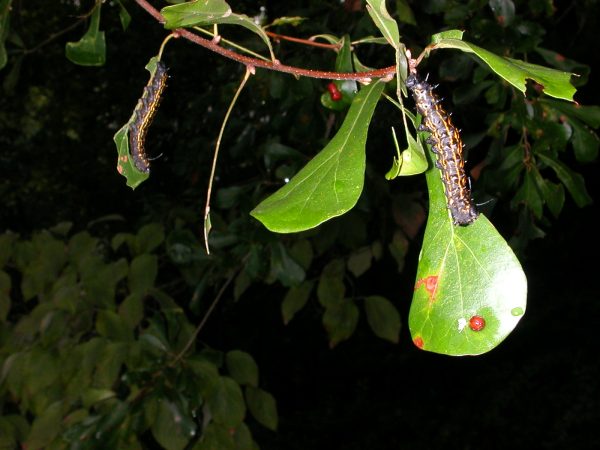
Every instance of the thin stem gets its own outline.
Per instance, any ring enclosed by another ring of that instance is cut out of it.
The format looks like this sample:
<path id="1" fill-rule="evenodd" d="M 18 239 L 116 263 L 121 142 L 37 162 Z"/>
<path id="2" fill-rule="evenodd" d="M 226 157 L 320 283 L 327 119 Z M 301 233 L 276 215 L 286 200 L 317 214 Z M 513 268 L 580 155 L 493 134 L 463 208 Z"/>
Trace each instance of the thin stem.
<path id="1" fill-rule="evenodd" d="M 351 80 L 363 82 L 368 82 L 374 78 L 383 78 L 395 74 L 395 65 L 386 68 L 374 70 L 366 72 L 352 73 L 313 70 L 284 65 L 278 62 L 267 61 L 242 55 L 231 50 L 221 47 L 217 43 L 203 38 L 185 29 L 177 29 L 172 31 L 184 38 L 225 57 L 246 65 L 261 68 L 292 74 L 296 76 L 300 76 L 323 79 L 344 80 Z M 144 9 L 158 21 L 164 23 L 164 17 L 151 5 L 145 0 L 135 0 L 138 5 Z"/>
<path id="2" fill-rule="evenodd" d="M 222 38 L 219 34 L 220 42 L 226 43 L 226 44 L 231 46 L 252 56 L 265 61 L 271 61 L 270 59 L 263 56 L 232 41 Z M 214 38 L 217 34 L 208 30 L 204 29 L 200 27 L 194 27 L 194 29 L 205 34 Z"/>
<path id="3" fill-rule="evenodd" d="M 238 271 L 233 271 L 226 280 L 215 297 L 202 319 L 196 328 L 184 347 L 175 357 L 169 364 L 170 367 L 174 367 L 178 361 L 182 359 L 191 347 L 195 341 L 200 332 L 208 321 L 208 319 L 223 296 L 224 293 L 233 280 L 237 272 Z"/>
<path id="4" fill-rule="evenodd" d="M 207 192 L 204 219 L 204 231 L 205 243 L 207 254 L 210 253 L 208 242 L 208 234 L 209 230 L 207 225 L 210 212 L 210 203 L 214 178 L 216 170 L 218 155 L 224 131 L 230 115 L 239 96 L 251 74 L 255 73 L 253 66 L 247 66 L 244 76 L 234 96 L 231 101 L 222 123 L 217 140 L 215 148 Z"/>
<path id="5" fill-rule="evenodd" d="M 177 35 L 172 33 L 171 33 L 164 39 L 159 50 L 159 52 L 157 58 L 160 62 L 162 55 L 163 51 L 168 41 L 173 38 L 177 37 Z"/>

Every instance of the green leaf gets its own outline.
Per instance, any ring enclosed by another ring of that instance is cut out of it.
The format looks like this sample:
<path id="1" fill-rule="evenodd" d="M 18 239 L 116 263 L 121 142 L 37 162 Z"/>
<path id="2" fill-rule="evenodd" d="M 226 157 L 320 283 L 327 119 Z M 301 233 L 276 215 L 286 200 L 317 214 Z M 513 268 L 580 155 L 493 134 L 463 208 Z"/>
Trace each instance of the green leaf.
<path id="1" fill-rule="evenodd" d="M 345 266 L 344 261 L 340 259 L 337 259 L 330 262 L 323 270 L 319 279 L 317 290 L 317 297 L 322 305 L 327 308 L 342 303 L 344 299 L 345 287 L 343 280 L 345 272 Z"/>
<path id="2" fill-rule="evenodd" d="M 569 123 L 573 128 L 573 136 L 572 143 L 576 159 L 581 162 L 592 162 L 597 158 L 600 146 L 600 140 L 595 132 L 585 126 L 578 121 L 570 118 Z"/>
<path id="3" fill-rule="evenodd" d="M 82 402 L 85 408 L 89 408 L 95 404 L 116 397 L 116 395 L 114 391 L 110 389 L 99 389 L 90 387 L 86 387 L 83 391 L 81 395 Z"/>
<path id="4" fill-rule="evenodd" d="M 101 349 L 101 353 L 96 362 L 96 370 L 94 375 L 93 386 L 100 388 L 111 388 L 117 381 L 123 365 L 129 355 L 130 342 L 109 342 Z M 124 329 L 120 323 L 116 321 L 111 323 L 108 319 L 105 322 L 109 327 L 115 323 L 117 329 L 103 330 L 108 336 L 118 336 L 123 333 L 122 329 Z"/>
<path id="5" fill-rule="evenodd" d="M 238 301 L 243 294 L 252 284 L 252 280 L 246 271 L 242 271 L 235 277 L 234 284 L 234 301 Z"/>
<path id="6" fill-rule="evenodd" d="M 211 412 L 215 422 L 231 427 L 236 427 L 240 425 L 244 418 L 246 410 L 242 393 L 239 385 L 232 379 L 228 377 L 220 377 L 213 389 L 209 394 L 207 400 L 207 405 Z"/>
<path id="7" fill-rule="evenodd" d="M 310 281 L 305 281 L 297 286 L 291 287 L 286 294 L 282 302 L 281 308 L 284 324 L 288 324 L 290 320 L 294 317 L 296 313 L 302 309 L 306 304 L 314 286 L 314 282 Z"/>
<path id="8" fill-rule="evenodd" d="M 365 147 L 368 128 L 373 112 L 385 84 L 379 80 L 363 88 L 355 98 L 340 129 L 326 147 L 302 169 L 296 175 L 290 182 L 262 202 L 250 213 L 272 231 L 286 233 L 301 231 L 313 228 L 327 220 L 345 213 L 355 205 L 362 191 L 365 166 Z"/>
<path id="9" fill-rule="evenodd" d="M 354 252 L 349 256 L 347 264 L 348 269 L 355 277 L 359 277 L 367 271 L 371 267 L 373 256 L 371 249 L 371 247 L 364 247 Z"/>
<path id="10" fill-rule="evenodd" d="M 268 47 L 272 60 L 276 61 L 270 40 L 263 28 L 252 19 L 246 15 L 232 13 L 231 9 L 228 4 L 221 0 L 200 0 L 192 2 L 188 2 L 163 8 L 161 12 L 165 19 L 165 28 L 170 29 L 182 27 L 187 27 L 217 24 L 229 24 L 243 26 L 259 36 Z"/>
<path id="11" fill-rule="evenodd" d="M 563 184 L 557 184 L 543 178 L 535 165 L 532 171 L 535 181 L 535 182 L 548 208 L 554 217 L 558 217 L 563 207 L 565 199 L 565 194 Z"/>
<path id="12" fill-rule="evenodd" d="M 158 402 L 158 409 L 156 419 L 152 426 L 152 434 L 158 443 L 167 450 L 183 450 L 187 445 L 191 437 L 195 435 L 196 431 L 196 424 L 180 404 L 169 400 L 163 397 Z"/>
<path id="13" fill-rule="evenodd" d="M 76 64 L 84 66 L 101 66 L 105 64 L 106 58 L 106 51 L 105 36 L 104 32 L 99 31 L 101 3 L 98 3 L 91 17 L 90 25 L 84 36 L 78 42 L 68 42 L 66 45 L 66 57 L 71 61 Z"/>
<path id="14" fill-rule="evenodd" d="M 5 42 L 8 35 L 10 13 L 12 0 L 0 0 L 0 70 L 6 65 L 7 61 L 7 55 L 5 46 Z"/>
<path id="15" fill-rule="evenodd" d="M 365 308 L 368 322 L 375 335 L 383 339 L 385 339 L 394 343 L 398 343 L 401 324 L 400 314 L 391 302 L 386 298 L 379 296 L 370 296 L 365 299 Z"/>
<path id="16" fill-rule="evenodd" d="M 113 138 L 117 148 L 118 153 L 117 168 L 118 173 L 126 178 L 126 184 L 133 189 L 137 187 L 149 177 L 149 173 L 140 171 L 135 165 L 129 149 L 129 128 L 136 118 L 135 111 L 126 124 L 121 127 L 115 134 Z M 156 71 L 157 57 L 152 57 L 145 67 L 150 73 L 151 78 Z"/>
<path id="17" fill-rule="evenodd" d="M 127 29 L 131 21 L 131 17 L 127 10 L 123 5 L 121 0 L 117 0 L 117 3 L 119 7 L 119 17 L 123 30 Z"/>
<path id="18" fill-rule="evenodd" d="M 230 432 L 230 428 L 213 422 L 211 422 L 205 428 L 200 439 L 192 449 L 193 450 L 237 450 L 235 445 L 234 438 Z"/>
<path id="19" fill-rule="evenodd" d="M 323 324 L 329 336 L 329 344 L 332 349 L 339 343 L 349 338 L 354 332 L 358 323 L 359 311 L 353 301 L 349 299 L 345 299 L 340 302 L 327 307 L 323 316 Z"/>
<path id="20" fill-rule="evenodd" d="M 400 46 L 400 36 L 398 26 L 395 20 L 394 20 L 386 9 L 385 0 L 367 0 L 367 10 L 373 21 L 387 41 L 391 45 L 397 50 Z"/>
<path id="21" fill-rule="evenodd" d="M 16 240 L 17 242 L 18 235 L 9 231 L 4 231 L 0 236 L 0 268 L 4 267 L 12 256 L 15 244 Z"/>
<path id="22" fill-rule="evenodd" d="M 272 61 L 277 61 L 274 54 L 270 39 L 262 27 L 256 23 L 252 18 L 242 14 L 231 14 L 231 15 L 211 21 L 207 24 L 217 23 L 215 24 L 227 24 L 243 26 L 244 27 L 256 34 L 260 37 L 268 48 L 270 55 Z"/>
<path id="23" fill-rule="evenodd" d="M 96 330 L 100 335 L 119 341 L 131 341 L 133 338 L 132 330 L 127 320 L 116 313 L 112 311 L 103 310 L 98 312 L 96 319 Z"/>
<path id="24" fill-rule="evenodd" d="M 230 7 L 224 0 L 198 0 L 165 7 L 160 11 L 165 19 L 165 28 L 169 29 L 181 27 L 188 27 L 198 25 L 206 25 L 219 18 L 230 16 L 233 13 Z"/>
<path id="25" fill-rule="evenodd" d="M 158 223 L 151 223 L 143 226 L 137 233 L 135 241 L 136 249 L 137 253 L 150 253 L 162 244 L 165 238 L 164 227 Z"/>
<path id="26" fill-rule="evenodd" d="M 225 359 L 229 373 L 234 380 L 241 385 L 258 386 L 259 371 L 256 362 L 250 354 L 239 350 L 235 350 L 227 352 Z"/>
<path id="27" fill-rule="evenodd" d="M 61 424 L 63 413 L 63 405 L 62 401 L 57 401 L 49 406 L 40 416 L 36 417 L 26 441 L 23 443 L 23 447 L 29 450 L 36 450 L 41 449 L 51 443 L 61 430 Z"/>
<path id="28" fill-rule="evenodd" d="M 130 329 L 137 327 L 144 317 L 144 301 L 143 303 L 144 295 L 140 292 L 129 294 L 119 306 L 119 314 L 125 321 Z"/>
<path id="29" fill-rule="evenodd" d="M 398 16 L 398 20 L 401 22 L 412 25 L 417 25 L 416 18 L 415 20 L 414 14 L 407 0 L 396 0 L 396 11 Z"/>
<path id="30" fill-rule="evenodd" d="M 436 44 L 442 41 L 447 39 L 451 39 L 462 40 L 463 34 L 464 36 L 464 31 L 456 29 L 451 29 L 453 30 L 448 30 L 432 35 L 431 40 L 431 44 Z"/>
<path id="31" fill-rule="evenodd" d="M 541 56 L 547 64 L 560 70 L 576 73 L 579 76 L 572 80 L 575 87 L 586 85 L 588 82 L 590 71 L 590 66 L 578 62 L 568 58 L 561 54 L 556 52 L 538 47 L 536 47 L 534 51 Z"/>
<path id="32" fill-rule="evenodd" d="M 554 109 L 570 117 L 573 117 L 583 122 L 587 125 L 593 128 L 597 128 L 600 127 L 600 106 L 587 106 L 545 98 L 541 100 L 543 104 L 549 105 Z"/>
<path id="33" fill-rule="evenodd" d="M 220 379 L 217 366 L 212 362 L 203 358 L 198 358 L 194 359 L 190 358 L 187 361 L 194 374 L 201 395 L 205 396 L 213 390 L 220 381 Z"/>
<path id="34" fill-rule="evenodd" d="M 443 186 L 438 169 L 431 168 L 426 175 L 430 196 L 430 210 L 418 267 L 416 284 L 409 315 L 409 326 L 414 344 L 425 350 L 454 356 L 482 354 L 492 349 L 508 336 L 525 312 L 527 284 L 525 276 L 517 259 L 508 245 L 483 214 L 468 226 L 454 226 L 447 209 Z M 479 332 L 471 329 L 471 319 L 477 322 L 477 317 L 482 317 L 486 324 Z"/>
<path id="35" fill-rule="evenodd" d="M 495 54 L 473 44 L 454 38 L 446 38 L 444 37 L 435 42 L 435 48 L 454 48 L 469 53 L 474 53 L 496 73 L 519 90 L 524 93 L 526 89 L 526 80 L 531 79 L 542 85 L 546 94 L 553 97 L 573 101 L 573 96 L 576 90 L 570 82 L 571 73 L 557 70 L 506 57 L 502 57 Z"/>
<path id="36" fill-rule="evenodd" d="M 4 322 L 6 319 L 11 306 L 10 292 L 11 286 L 11 279 L 9 275 L 4 271 L 0 270 L 0 322 Z"/>
<path id="37" fill-rule="evenodd" d="M 513 202 L 518 204 L 519 203 L 525 204 L 531 211 L 538 220 L 542 217 L 543 207 L 542 199 L 536 185 L 535 180 L 531 171 L 526 171 L 523 183 L 515 195 Z"/>
<path id="38" fill-rule="evenodd" d="M 576 203 L 579 207 L 583 207 L 593 202 L 585 187 L 584 177 L 570 169 L 560 161 L 549 155 L 538 153 L 539 159 L 553 169 L 560 180 L 565 186 L 570 193 Z"/>
<path id="39" fill-rule="evenodd" d="M 295 242 L 288 250 L 289 255 L 302 267 L 305 271 L 309 269 L 313 261 L 314 253 L 312 246 L 308 239 L 302 239 Z"/>
<path id="40" fill-rule="evenodd" d="M 247 405 L 250 412 L 255 419 L 264 426 L 276 432 L 278 424 L 278 416 L 276 402 L 273 396 L 269 393 L 261 389 L 253 387 L 247 387 L 245 392 Z"/>
<path id="41" fill-rule="evenodd" d="M 291 258 L 286 249 L 281 242 L 276 242 L 271 247 L 271 276 L 279 280 L 286 287 L 297 285 L 305 279 L 306 274 L 303 268 L 295 261 Z"/>
<path id="42" fill-rule="evenodd" d="M 347 109 L 352 102 L 358 91 L 357 82 L 349 80 L 337 80 L 330 82 L 334 84 L 342 95 L 340 100 L 335 101 L 331 98 L 331 94 L 328 92 L 323 93 L 321 97 L 321 103 L 326 107 L 333 110 L 339 111 Z M 336 72 L 353 72 L 351 40 L 349 35 L 346 35 L 339 41 L 340 47 L 336 58 L 335 67 Z"/>
<path id="43" fill-rule="evenodd" d="M 509 26 L 513 23 L 515 14 L 515 6 L 512 0 L 489 0 L 489 5 L 493 12 L 496 17 L 497 22 L 500 26 L 505 27 Z"/>
<path id="44" fill-rule="evenodd" d="M 388 181 L 399 176 L 409 176 L 421 173 L 427 170 L 428 162 L 425 155 L 425 151 L 420 139 L 418 141 L 410 134 L 406 134 L 408 145 L 408 147 L 401 152 L 400 151 L 394 129 L 392 127 L 393 136 L 398 155 L 394 160 L 392 167 L 386 174 L 385 177 Z"/>
<path id="45" fill-rule="evenodd" d="M 235 444 L 235 450 L 254 450 L 255 448 L 253 445 L 252 435 L 248 427 L 244 422 L 234 431 L 233 437 Z M 221 450 L 220 448 L 215 450 Z"/>
<path id="46" fill-rule="evenodd" d="M 304 21 L 308 19 L 300 16 L 294 16 L 290 17 L 284 16 L 275 19 L 269 24 L 263 27 L 266 28 L 276 26 L 289 25 L 293 26 L 297 26 Z"/>
<path id="47" fill-rule="evenodd" d="M 128 280 L 129 288 L 131 293 L 146 293 L 149 289 L 153 287 L 158 271 L 158 256 L 145 253 L 134 258 L 131 263 L 129 271 Z"/>
<path id="48" fill-rule="evenodd" d="M 85 295 L 89 301 L 96 305 L 107 306 L 113 306 L 115 299 L 115 289 L 117 283 L 127 276 L 129 269 L 126 259 L 119 259 L 118 261 L 108 264 L 90 264 L 90 267 L 82 268 L 81 280 Z"/>

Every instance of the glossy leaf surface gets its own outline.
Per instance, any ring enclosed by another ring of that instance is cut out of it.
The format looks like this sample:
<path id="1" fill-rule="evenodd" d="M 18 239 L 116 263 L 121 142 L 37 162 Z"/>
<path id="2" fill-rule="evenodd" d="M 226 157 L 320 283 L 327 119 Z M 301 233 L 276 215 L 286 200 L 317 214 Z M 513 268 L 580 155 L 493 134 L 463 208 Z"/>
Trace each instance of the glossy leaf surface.
<path id="1" fill-rule="evenodd" d="M 430 169 L 426 174 L 430 197 L 430 210 L 417 272 L 417 277 L 409 317 L 409 325 L 414 344 L 425 350 L 455 356 L 482 354 L 494 348 L 508 336 L 524 314 L 526 306 L 527 282 L 519 262 L 506 242 L 483 214 L 468 226 L 454 226 L 448 211 L 441 178 L 438 169 Z M 478 317 L 483 318 L 485 325 L 476 332 L 470 327 L 470 320 Z"/>
<path id="2" fill-rule="evenodd" d="M 219 18 L 227 17 L 233 13 L 230 7 L 224 0 L 199 0 L 197 1 L 187 2 L 165 7 L 160 11 L 165 19 L 165 27 L 170 29 L 174 28 L 191 26 L 209 23 Z"/>
<path id="3" fill-rule="evenodd" d="M 84 36 L 78 42 L 68 42 L 65 49 L 67 58 L 74 63 L 83 66 L 103 66 L 106 60 L 106 50 L 105 35 L 103 31 L 99 31 L 100 15 L 101 7 L 99 3 L 92 14 L 90 26 Z"/>
<path id="4" fill-rule="evenodd" d="M 525 94 L 527 79 L 531 79 L 543 86 L 545 93 L 552 97 L 573 101 L 573 96 L 576 91 L 575 87 L 570 83 L 571 73 L 545 67 L 512 58 L 502 57 L 475 45 L 462 40 L 462 32 L 455 30 L 451 30 L 442 34 L 437 35 L 432 38 L 435 48 L 453 48 L 477 55 L 485 63 L 497 74 Z"/>
<path id="5" fill-rule="evenodd" d="M 286 233 L 296 232 L 313 228 L 327 220 L 345 213 L 355 205 L 362 191 L 364 179 L 365 161 L 365 148 L 368 128 L 374 110 L 384 86 L 383 82 L 377 81 L 362 89 L 355 98 L 340 129 L 325 148 L 292 178 L 290 182 L 262 202 L 250 213 L 272 231 Z"/>

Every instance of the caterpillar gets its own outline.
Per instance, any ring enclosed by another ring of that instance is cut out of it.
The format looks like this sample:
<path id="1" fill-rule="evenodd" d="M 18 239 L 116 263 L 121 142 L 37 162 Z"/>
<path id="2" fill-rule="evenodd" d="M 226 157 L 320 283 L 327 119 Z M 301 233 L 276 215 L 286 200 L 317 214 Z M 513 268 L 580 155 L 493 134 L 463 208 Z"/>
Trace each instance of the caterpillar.
<path id="1" fill-rule="evenodd" d="M 433 87 L 425 81 L 418 78 L 415 72 L 411 71 L 406 80 L 406 86 L 411 92 L 416 104 L 417 110 L 423 117 L 423 122 L 419 127 L 419 131 L 429 131 L 431 135 L 426 142 L 432 146 L 432 151 L 437 155 L 436 167 L 440 169 L 448 208 L 451 214 L 454 225 L 467 225 L 473 222 L 479 216 L 472 199 L 469 180 L 465 172 L 463 154 L 463 144 L 458 130 L 453 124 L 449 115 L 444 111 L 437 96 L 433 91 Z"/>
<path id="2" fill-rule="evenodd" d="M 135 108 L 132 121 L 129 127 L 129 135 L 130 151 L 135 167 L 142 172 L 149 173 L 150 169 L 149 159 L 146 154 L 144 147 L 145 140 L 148 129 L 155 116 L 160 103 L 162 94 L 166 86 L 167 74 L 167 69 L 164 63 L 157 61 L 155 72 L 151 76 L 147 84 L 144 88 L 142 96 L 139 100 Z"/>

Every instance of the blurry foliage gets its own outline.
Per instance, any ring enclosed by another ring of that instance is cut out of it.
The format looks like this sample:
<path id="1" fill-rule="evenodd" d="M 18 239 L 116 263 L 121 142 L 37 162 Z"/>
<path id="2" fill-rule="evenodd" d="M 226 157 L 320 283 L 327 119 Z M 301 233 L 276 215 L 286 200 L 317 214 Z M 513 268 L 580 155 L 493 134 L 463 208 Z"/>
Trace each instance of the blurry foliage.
<path id="1" fill-rule="evenodd" d="M 170 68 L 169 90 L 147 140 L 152 153 L 165 155 L 153 162 L 153 177 L 133 194 L 115 172 L 113 133 L 129 116 L 145 80 L 144 64 L 159 45 L 165 33 L 131 2 L 108 2 L 99 27 L 106 32 L 107 66 L 95 69 L 72 66 L 64 56 L 66 42 L 78 42 L 89 28 L 87 21 L 44 45 L 46 39 L 92 9 L 94 1 L 63 1 L 50 12 L 45 1 L 0 0 L 0 61 L 2 84 L 0 99 L 1 228 L 23 230 L 23 237 L 9 232 L 0 236 L 0 434 L 7 449 L 26 442 L 27 448 L 142 448 L 150 442 L 168 449 L 253 449 L 252 419 L 271 430 L 278 427 L 275 401 L 261 386 L 258 367 L 251 355 L 234 347 L 216 350 L 203 335 L 186 354 L 178 358 L 225 282 L 233 281 L 219 307 L 230 311 L 244 295 L 255 301 L 263 295 L 280 297 L 282 319 L 286 324 L 302 313 L 322 321 L 331 347 L 350 337 L 364 319 L 378 337 L 397 343 L 400 323 L 390 302 L 380 295 L 396 290 L 399 278 L 377 285 L 380 270 L 395 265 L 400 273 L 425 220 L 425 191 L 421 176 L 387 184 L 383 178 L 395 151 L 388 130 L 398 120 L 390 105 L 381 105 L 372 126 L 364 191 L 353 211 L 312 231 L 285 237 L 269 233 L 247 214 L 267 194 L 300 169 L 329 138 L 343 115 L 320 106 L 328 83 L 258 70 L 229 123 L 219 165 L 209 259 L 200 240 L 201 208 L 215 135 L 243 68 L 184 42 L 174 43 L 165 57 Z M 464 128 L 476 200 L 511 237 L 515 247 L 523 251 L 530 240 L 542 236 L 568 200 L 582 207 L 591 202 L 578 170 L 597 158 L 599 111 L 595 106 L 573 105 L 540 97 L 533 84 L 524 97 L 465 54 L 447 50 L 435 52 L 424 65 L 452 102 L 455 121 Z M 580 73 L 574 83 L 583 86 L 590 68 L 550 49 L 545 33 L 563 24 L 550 1 L 397 1 L 395 11 L 403 37 L 416 54 L 434 33 L 447 28 L 464 28 L 470 41 L 497 53 Z M 310 18 L 296 25 L 274 27 L 274 31 L 300 36 L 329 33 L 354 39 L 378 33 L 367 14 L 352 2 L 311 1 L 267 4 L 268 17 L 301 16 Z M 274 44 L 276 55 L 290 65 L 333 68 L 334 55 L 281 42 Z M 393 53 L 383 46 L 361 45 L 355 50 L 364 64 L 379 67 L 393 63 Z M 228 29 L 227 38 L 259 51 L 264 44 L 249 32 Z M 71 232 L 66 224 L 49 228 L 60 220 L 73 220 L 79 230 L 92 219 L 117 211 L 129 224 L 116 217 L 89 225 L 91 231 Z M 256 2 L 242 1 L 234 9 L 252 16 L 259 12 Z M 133 20 L 123 33 L 125 6 Z M 586 8 L 573 12 L 583 22 Z M 257 314 L 267 306 L 256 301 Z"/>

